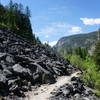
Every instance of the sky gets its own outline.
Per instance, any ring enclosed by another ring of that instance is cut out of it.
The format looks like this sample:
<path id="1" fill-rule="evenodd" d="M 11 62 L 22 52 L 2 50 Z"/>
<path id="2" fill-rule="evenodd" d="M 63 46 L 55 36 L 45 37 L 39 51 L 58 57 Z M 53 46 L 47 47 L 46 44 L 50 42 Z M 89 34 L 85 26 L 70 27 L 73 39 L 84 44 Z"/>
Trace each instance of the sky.
<path id="1" fill-rule="evenodd" d="M 37 36 L 38 36 L 43 43 L 46 42 L 48 42 L 51 46 L 55 45 L 60 38 L 66 36 L 68 36 L 76 34 L 81 34 L 90 32 L 95 31 L 99 28 L 100 24 L 100 0 L 13 0 L 13 2 L 21 3 L 25 6 L 29 6 L 29 7 L 31 11 L 31 21 L 33 32 Z M 10 0 L 0 0 L 3 5 L 7 5 L 9 1 Z"/>

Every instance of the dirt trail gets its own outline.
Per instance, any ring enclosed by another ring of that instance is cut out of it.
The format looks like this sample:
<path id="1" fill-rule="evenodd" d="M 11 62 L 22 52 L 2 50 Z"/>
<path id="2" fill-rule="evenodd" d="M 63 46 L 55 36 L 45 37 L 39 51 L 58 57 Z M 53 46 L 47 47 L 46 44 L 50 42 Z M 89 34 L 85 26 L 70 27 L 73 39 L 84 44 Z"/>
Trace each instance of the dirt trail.
<path id="1" fill-rule="evenodd" d="M 58 78 L 56 83 L 55 84 L 47 85 L 49 84 L 42 85 L 36 90 L 28 93 L 28 99 L 25 100 L 49 100 L 49 98 L 53 95 L 51 94 L 50 93 L 59 88 L 65 84 L 72 82 L 70 81 L 73 76 L 77 77 L 80 75 L 77 73 L 81 73 L 79 72 L 80 71 L 76 72 L 69 76 L 62 76 Z"/>

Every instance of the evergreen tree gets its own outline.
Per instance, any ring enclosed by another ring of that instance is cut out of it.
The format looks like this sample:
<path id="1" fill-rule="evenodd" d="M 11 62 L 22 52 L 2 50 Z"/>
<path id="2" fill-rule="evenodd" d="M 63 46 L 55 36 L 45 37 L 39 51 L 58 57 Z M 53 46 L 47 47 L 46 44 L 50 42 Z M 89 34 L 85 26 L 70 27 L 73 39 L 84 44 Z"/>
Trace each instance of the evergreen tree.
<path id="1" fill-rule="evenodd" d="M 30 10 L 28 6 L 26 6 L 25 13 L 28 17 L 31 17 Z"/>
<path id="2" fill-rule="evenodd" d="M 8 17 L 7 15 L 8 19 L 8 24 L 9 30 L 12 30 L 12 32 L 15 24 L 14 23 L 15 20 L 14 19 L 14 14 L 13 10 L 14 12 L 13 4 L 12 0 L 10 0 L 8 7 Z"/>
<path id="3" fill-rule="evenodd" d="M 6 10 L 1 4 L 0 7 L 0 24 L 7 22 L 5 21 L 6 15 L 5 17 Z"/>
<path id="4" fill-rule="evenodd" d="M 30 15 L 31 17 L 29 8 L 27 5 L 26 9 L 24 9 L 22 4 L 13 3 L 12 0 L 10 0 L 9 4 L 7 5 L 9 6 L 3 7 L 4 6 L 0 5 L 0 26 L 7 27 L 9 30 L 10 31 L 21 36 L 21 37 L 26 38 L 26 39 L 34 44 L 41 43 L 38 37 L 37 39 L 33 33 L 32 34 L 32 29 L 30 19 Z"/>
<path id="5" fill-rule="evenodd" d="M 51 46 L 47 43 L 45 43 L 44 46 L 49 49 L 51 49 Z"/>
<path id="6" fill-rule="evenodd" d="M 23 14 L 23 10 L 24 10 L 23 6 L 20 2 L 19 7 L 19 13 L 22 14 Z"/>
<path id="7" fill-rule="evenodd" d="M 37 44 L 41 44 L 41 42 L 38 36 L 37 39 L 36 37 Z"/>
<path id="8" fill-rule="evenodd" d="M 74 51 L 74 55 L 75 54 L 79 56 L 81 57 L 79 58 L 85 59 L 88 53 L 88 50 L 85 48 L 81 48 L 80 46 L 78 49 L 77 47 Z"/>
<path id="9" fill-rule="evenodd" d="M 100 41 L 97 41 L 95 44 L 95 49 L 93 55 L 94 60 L 96 64 L 100 66 Z"/>

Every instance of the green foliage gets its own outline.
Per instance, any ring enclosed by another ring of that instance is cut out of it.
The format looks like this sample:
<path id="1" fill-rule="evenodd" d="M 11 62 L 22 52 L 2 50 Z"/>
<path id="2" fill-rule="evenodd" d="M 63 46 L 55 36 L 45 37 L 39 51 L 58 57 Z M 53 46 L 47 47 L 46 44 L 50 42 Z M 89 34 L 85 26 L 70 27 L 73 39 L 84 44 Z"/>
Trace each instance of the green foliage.
<path id="1" fill-rule="evenodd" d="M 69 56 L 73 55 L 77 55 L 82 59 L 86 59 L 87 55 L 88 57 L 88 52 L 87 48 L 83 48 L 80 47 L 76 48 L 72 49 L 74 48 L 70 48 L 67 52 L 63 49 L 59 49 L 61 50 L 59 51 L 61 55 L 65 55 L 63 56 L 68 55 L 66 56 L 71 55 Z"/>
<path id="2" fill-rule="evenodd" d="M 2 5 L 0 5 L 0 25 L 1 27 L 5 27 L 9 29 L 9 31 L 10 31 L 21 36 L 21 37 L 25 38 L 29 41 L 33 43 L 33 44 L 40 43 L 40 41 L 38 38 L 37 40 L 35 36 L 32 32 L 32 29 L 30 19 L 30 11 L 28 7 L 27 7 L 24 9 L 22 4 L 13 3 L 12 0 L 10 0 L 9 4 L 5 7 Z"/>
<path id="3" fill-rule="evenodd" d="M 47 43 L 46 43 L 43 45 L 47 48 L 51 49 L 51 46 Z"/>
<path id="4" fill-rule="evenodd" d="M 41 44 L 41 42 L 38 36 L 36 39 L 36 43 L 39 44 Z"/>
<path id="5" fill-rule="evenodd" d="M 81 53 L 84 52 L 84 50 L 82 51 L 80 50 L 82 49 L 77 48 L 77 50 L 75 50 L 73 54 L 68 54 L 67 52 L 64 56 L 65 58 L 70 60 L 70 62 L 77 66 L 83 70 L 84 70 L 84 73 L 81 78 L 85 83 L 86 84 L 90 87 L 96 89 L 97 93 L 95 94 L 100 97 L 100 70 L 97 69 L 100 69 L 100 65 L 97 65 L 95 62 L 93 57 L 89 56 L 89 54 L 85 54 L 83 53 L 83 54 Z M 97 45 L 98 49 L 94 51 L 96 52 L 94 53 L 96 56 L 99 56 L 98 59 L 100 56 L 100 55 L 98 55 L 99 53 L 97 52 L 100 52 L 100 48 L 99 50 L 100 45 L 99 48 L 97 43 Z M 85 52 L 85 53 L 87 52 L 85 50 Z M 85 56 L 82 56 L 83 55 Z"/>
<path id="6" fill-rule="evenodd" d="M 25 12 L 28 17 L 30 17 L 31 16 L 29 7 L 27 5 Z"/>
<path id="7" fill-rule="evenodd" d="M 4 23 L 0 23 L 0 27 L 4 27 L 7 28 L 9 27 L 5 24 Z"/>
<path id="8" fill-rule="evenodd" d="M 93 58 L 96 64 L 100 66 L 100 41 L 97 41 L 95 44 L 95 49 L 93 53 Z M 100 71 L 100 68 L 99 69 Z"/>
<path id="9" fill-rule="evenodd" d="M 75 48 L 73 52 L 77 55 L 81 56 L 80 57 L 80 58 L 85 59 L 87 55 L 88 52 L 86 48 L 84 48 L 78 47 L 80 48 Z"/>

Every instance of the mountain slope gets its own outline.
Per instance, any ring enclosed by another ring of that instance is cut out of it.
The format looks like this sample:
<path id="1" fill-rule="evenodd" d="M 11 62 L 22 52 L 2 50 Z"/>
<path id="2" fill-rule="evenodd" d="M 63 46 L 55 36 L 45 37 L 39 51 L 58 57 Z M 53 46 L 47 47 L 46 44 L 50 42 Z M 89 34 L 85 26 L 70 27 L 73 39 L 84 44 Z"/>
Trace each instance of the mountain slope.
<path id="1" fill-rule="evenodd" d="M 64 37 L 60 39 L 59 40 L 56 45 L 55 47 L 56 47 L 59 53 L 61 50 L 65 50 L 66 51 L 70 50 L 70 48 L 84 47 L 87 47 L 88 49 L 89 45 L 92 45 L 90 44 L 97 40 L 97 32 L 95 32 L 97 31 L 85 34 L 79 34 L 70 36 Z"/>

